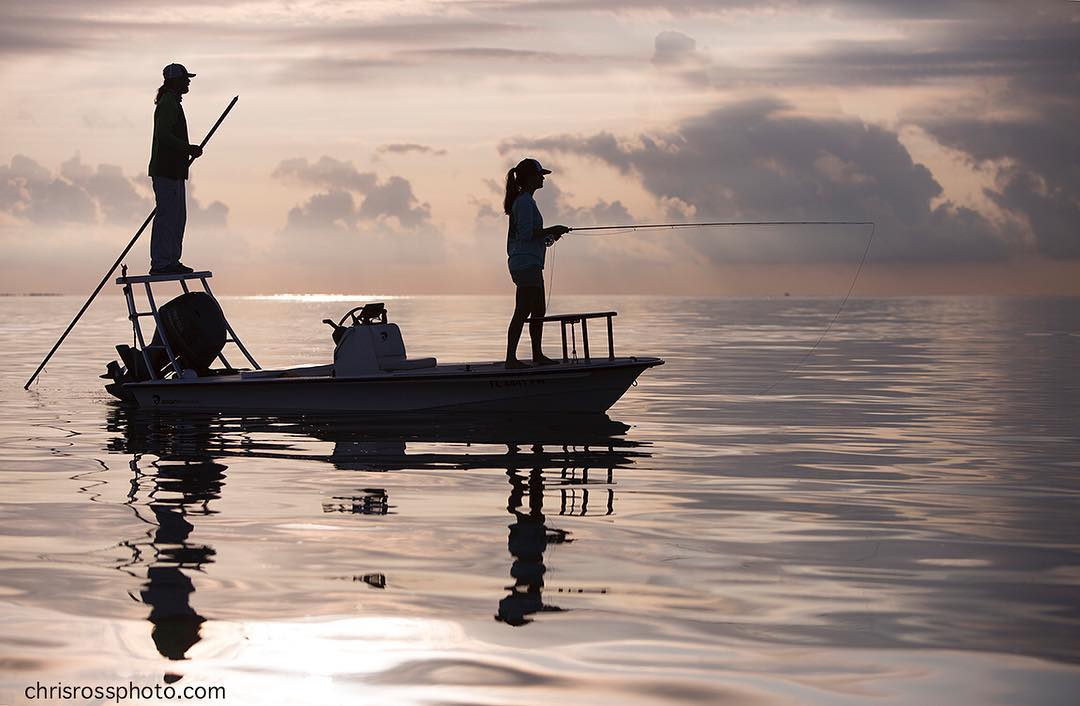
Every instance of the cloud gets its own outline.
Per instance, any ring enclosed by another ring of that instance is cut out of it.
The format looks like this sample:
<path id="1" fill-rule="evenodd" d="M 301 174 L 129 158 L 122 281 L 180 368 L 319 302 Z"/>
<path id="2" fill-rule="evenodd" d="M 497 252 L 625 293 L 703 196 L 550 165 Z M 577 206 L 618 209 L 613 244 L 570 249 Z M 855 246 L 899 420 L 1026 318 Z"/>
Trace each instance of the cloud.
<path id="1" fill-rule="evenodd" d="M 287 229 L 301 231 L 336 231 L 345 232 L 353 229 L 358 219 L 355 205 L 352 195 L 346 191 L 336 189 L 313 195 L 303 203 L 291 208 L 288 215 Z"/>
<path id="2" fill-rule="evenodd" d="M 985 189 L 984 194 L 999 207 L 1027 223 L 1037 248 L 1042 254 L 1057 258 L 1080 259 L 1080 160 L 1080 137 L 1076 133 L 1075 116 L 1080 113 L 1080 97 L 1059 100 L 1057 106 L 1040 97 L 1030 87 L 1016 85 L 1006 94 L 1020 105 L 1039 105 L 1041 109 L 1026 116 L 1008 119 L 971 117 L 967 115 L 950 115 L 924 119 L 921 125 L 941 143 L 962 153 L 974 164 L 995 171 L 995 187 Z"/>
<path id="3" fill-rule="evenodd" d="M 386 153 L 403 154 L 412 153 L 429 154 L 435 156 L 445 156 L 448 152 L 444 149 L 438 149 L 425 145 L 414 143 L 394 143 L 381 145 L 376 149 L 377 153 Z"/>
<path id="4" fill-rule="evenodd" d="M 1080 58 L 1080 31 L 1071 27 L 1040 26 L 1032 36 L 1002 36 L 1000 27 L 987 27 L 979 25 L 948 33 L 943 36 L 933 34 L 903 40 L 866 42 L 862 41 L 833 42 L 819 46 L 812 51 L 778 57 L 756 77 L 760 80 L 798 85 L 909 85 L 916 82 L 940 81 L 944 79 L 1006 78 L 1037 74 L 1044 78 L 1056 76 L 1069 81 L 1075 77 L 1075 67 Z"/>
<path id="5" fill-rule="evenodd" d="M 376 173 L 359 171 L 352 163 L 323 155 L 318 161 L 311 163 L 304 157 L 281 161 L 272 174 L 275 178 L 325 189 L 289 211 L 287 229 L 305 230 L 346 231 L 354 230 L 360 223 L 395 219 L 401 228 L 413 229 L 430 224 L 430 206 L 416 199 L 409 181 L 396 175 L 380 181 Z M 354 199 L 354 193 L 361 198 L 358 206 Z"/>
<path id="6" fill-rule="evenodd" d="M 477 78 L 474 74 L 461 74 L 459 67 L 464 64 L 482 64 L 491 72 L 509 73 L 520 72 L 523 67 L 549 72 L 552 66 L 571 65 L 587 65 L 594 66 L 624 63 L 626 58 L 606 55 L 553 51 L 526 50 L 513 48 L 463 46 L 397 50 L 383 55 L 327 55 L 286 60 L 276 74 L 277 80 L 287 83 L 325 83 L 373 81 L 394 72 L 410 72 L 400 74 L 411 78 L 416 77 L 415 69 L 422 68 L 429 72 L 448 70 L 456 81 L 465 76 Z"/>
<path id="7" fill-rule="evenodd" d="M 662 65 L 669 64 L 676 64 L 695 59 L 699 56 L 697 50 L 697 41 L 690 36 L 680 32 L 667 30 L 659 33 L 656 37 L 654 43 L 654 54 L 652 60 L 654 64 Z"/>
<path id="8" fill-rule="evenodd" d="M 520 24 L 455 18 L 447 18 L 419 21 L 390 18 L 382 21 L 367 23 L 335 23 L 276 31 L 276 43 L 283 41 L 289 43 L 324 47 L 329 43 L 340 43 L 344 45 L 353 45 L 357 42 L 373 43 L 414 44 L 460 38 L 473 38 L 484 35 L 501 34 L 519 34 L 530 29 Z"/>
<path id="9" fill-rule="evenodd" d="M 572 226 L 613 225 L 632 223 L 636 221 L 622 202 L 618 200 L 610 201 L 599 199 L 591 205 L 581 206 L 574 205 L 574 194 L 563 191 L 555 182 L 548 182 L 537 196 L 551 205 L 545 208 L 545 224 L 563 224 Z"/>
<path id="10" fill-rule="evenodd" d="M 368 190 L 362 203 L 357 212 L 359 220 L 373 220 L 384 217 L 394 217 L 405 228 L 414 228 L 428 222 L 430 218 L 430 207 L 426 203 L 420 204 L 414 196 L 410 182 L 399 176 L 391 176 L 386 181 L 375 185 Z"/>
<path id="11" fill-rule="evenodd" d="M 498 63 L 508 61 L 554 63 L 560 64 L 569 63 L 589 63 L 607 60 L 611 57 L 596 55 L 586 55 L 552 51 L 527 50 L 497 47 L 450 47 L 399 51 L 397 55 L 402 57 L 420 59 L 427 61 L 437 61 L 449 59 Z"/>
<path id="12" fill-rule="evenodd" d="M 622 202 L 618 200 L 610 202 L 601 198 L 590 205 L 581 206 L 575 204 L 574 194 L 564 191 L 553 181 L 547 181 L 542 189 L 535 194 L 537 201 L 543 204 L 544 221 L 546 225 L 562 224 L 572 226 L 605 225 L 631 223 L 635 220 Z M 491 198 L 483 199 L 470 196 L 470 202 L 476 209 L 476 220 L 484 225 L 480 227 L 488 230 L 490 221 L 505 221 L 506 216 L 502 211 L 503 186 L 489 179 L 484 182 L 491 194 Z"/>
<path id="13" fill-rule="evenodd" d="M 319 190 L 289 210 L 285 226 L 279 234 L 279 253 L 302 265 L 317 267 L 328 277 L 348 278 L 364 267 L 368 277 L 386 275 L 372 268 L 376 265 L 412 266 L 430 266 L 445 259 L 444 235 L 431 223 L 430 205 L 418 201 L 408 180 L 396 174 L 383 178 L 371 172 L 361 172 L 350 162 L 324 156 L 313 162 L 300 158 L 281 161 L 272 174 L 276 178 Z"/>
<path id="14" fill-rule="evenodd" d="M 63 178 L 85 191 L 97 204 L 106 223 L 130 223 L 145 216 L 153 207 L 153 200 L 137 192 L 132 179 L 124 176 L 120 167 L 102 164 L 94 168 L 81 162 L 80 157 L 76 155 L 61 165 L 60 172 Z"/>
<path id="15" fill-rule="evenodd" d="M 218 200 L 214 200 L 204 207 L 196 197 L 193 181 L 188 181 L 186 186 L 187 204 L 187 225 L 205 228 L 226 228 L 229 209 L 226 204 Z"/>
<path id="16" fill-rule="evenodd" d="M 680 205 L 701 220 L 834 220 L 877 221 L 879 237 L 875 259 L 899 261 L 952 261 L 1006 258 L 1019 239 L 1018 234 L 993 223 L 977 212 L 941 200 L 942 188 L 925 166 L 915 163 L 894 132 L 853 119 L 802 117 L 791 113 L 788 105 L 772 98 L 734 104 L 688 120 L 668 132 L 621 140 L 606 132 L 590 136 L 565 135 L 539 139 L 521 138 L 502 143 L 501 152 L 520 149 L 584 155 L 641 179 L 642 185 L 662 203 Z M 731 235 L 702 231 L 685 236 L 685 241 L 711 261 L 819 261 L 848 258 L 865 239 L 865 230 L 835 229 L 760 229 Z"/>
<path id="17" fill-rule="evenodd" d="M 42 27 L 39 32 L 29 28 L 3 24 L 0 28 L 0 56 L 11 57 L 33 54 L 67 51 L 78 47 L 82 44 L 73 38 L 59 37 L 49 33 Z"/>
<path id="18" fill-rule="evenodd" d="M 9 165 L 0 165 L 0 209 L 19 219 L 39 224 L 64 223 L 91 223 L 97 221 L 97 210 L 94 200 L 86 190 L 65 178 L 57 176 L 32 159 L 23 155 L 15 155 Z"/>
<path id="19" fill-rule="evenodd" d="M 695 86 L 707 86 L 710 82 L 709 71 L 712 65 L 711 58 L 698 50 L 696 40 L 690 36 L 680 32 L 668 30 L 659 33 L 654 40 L 654 52 L 651 63 L 659 69 L 678 76 L 684 81 Z"/>
<path id="20" fill-rule="evenodd" d="M 653 15 L 663 13 L 673 16 L 696 16 L 719 17 L 736 13 L 769 16 L 799 13 L 823 13 L 833 16 L 848 18 L 917 20 L 949 20 L 984 15 L 988 13 L 1017 13 L 1028 12 L 1023 5 L 1011 0 L 711 0 L 532 0 L 526 3 L 515 0 L 478 0 L 472 4 L 478 10 L 524 13 L 556 13 L 561 12 Z"/>
<path id="21" fill-rule="evenodd" d="M 295 158 L 282 161 L 274 170 L 272 177 L 301 184 L 363 192 L 373 187 L 377 181 L 377 176 L 370 172 L 359 172 L 351 162 L 342 161 L 328 156 L 324 156 L 312 164 L 305 158 Z"/>
<path id="22" fill-rule="evenodd" d="M 142 220 L 154 206 L 149 190 L 149 180 L 128 178 L 116 165 L 101 164 L 93 166 L 82 163 L 78 154 L 63 163 L 56 174 L 26 155 L 15 155 L 8 166 L 0 164 L 0 210 L 16 219 L 42 225 L 71 224 L 96 224 L 133 225 Z M 229 207 L 217 200 L 203 208 L 195 197 L 188 182 L 188 207 L 189 221 L 198 225 L 224 227 Z"/>

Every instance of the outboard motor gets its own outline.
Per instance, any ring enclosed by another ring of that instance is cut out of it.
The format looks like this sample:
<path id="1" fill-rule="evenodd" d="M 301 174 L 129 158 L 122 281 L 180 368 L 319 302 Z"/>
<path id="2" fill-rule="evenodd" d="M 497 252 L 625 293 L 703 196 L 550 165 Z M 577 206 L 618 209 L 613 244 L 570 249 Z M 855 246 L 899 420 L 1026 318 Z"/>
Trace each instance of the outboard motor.
<path id="1" fill-rule="evenodd" d="M 171 300 L 159 308 L 159 316 L 164 333 L 181 368 L 193 369 L 202 374 L 222 351 L 226 341 L 226 324 L 224 314 L 214 297 L 205 292 L 187 292 Z M 159 330 L 154 337 L 154 343 L 160 343 L 161 335 Z"/>
<path id="2" fill-rule="evenodd" d="M 226 325 L 224 315 L 216 300 L 207 292 L 187 292 L 162 305 L 158 310 L 162 330 L 156 331 L 147 352 L 156 377 L 163 377 L 171 365 L 162 344 L 163 331 L 181 368 L 193 370 L 200 375 L 208 373 L 210 365 L 223 349 L 226 341 Z M 114 380 L 112 385 L 106 385 L 107 390 L 118 397 L 125 398 L 121 391 L 124 383 L 150 380 L 151 376 L 141 351 L 126 345 L 117 345 L 117 351 L 122 362 L 110 362 L 102 378 Z"/>

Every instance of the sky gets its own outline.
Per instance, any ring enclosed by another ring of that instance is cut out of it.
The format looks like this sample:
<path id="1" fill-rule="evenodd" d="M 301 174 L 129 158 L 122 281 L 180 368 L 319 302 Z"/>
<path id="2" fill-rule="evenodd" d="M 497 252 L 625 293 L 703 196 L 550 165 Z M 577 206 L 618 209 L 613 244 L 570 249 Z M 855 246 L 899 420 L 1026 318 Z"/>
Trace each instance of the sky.
<path id="1" fill-rule="evenodd" d="M 270 1 L 0 0 L 0 292 L 89 292 L 154 206 L 147 171 L 154 99 L 164 65 L 176 61 L 197 74 L 184 104 L 193 143 L 199 140 L 235 94 L 239 102 L 192 169 L 184 262 L 215 273 L 216 291 L 228 293 L 463 294 L 509 292 L 501 198 L 507 168 L 529 155 L 554 171 L 536 197 L 547 224 L 578 226 L 725 220 L 873 220 L 874 240 L 855 295 L 1080 294 L 1080 2 L 967 0 L 650 0 Z M 871 234 L 860 226 L 736 228 L 568 236 L 550 252 L 546 276 L 560 292 L 701 295 L 844 295 Z M 148 268 L 148 233 L 126 260 L 132 272 Z"/>

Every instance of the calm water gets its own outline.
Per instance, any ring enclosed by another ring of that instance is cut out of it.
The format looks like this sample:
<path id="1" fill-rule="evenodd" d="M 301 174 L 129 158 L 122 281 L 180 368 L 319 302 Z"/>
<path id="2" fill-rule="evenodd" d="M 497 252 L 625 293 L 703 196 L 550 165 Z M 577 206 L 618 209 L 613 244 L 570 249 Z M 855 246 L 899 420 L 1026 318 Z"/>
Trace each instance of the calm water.
<path id="1" fill-rule="evenodd" d="M 601 420 L 313 419 L 168 418 L 133 414 L 109 400 L 98 379 L 116 343 L 131 341 L 120 299 L 101 299 L 31 393 L 20 387 L 81 302 L 66 298 L 0 298 L 0 487 L 0 703 L 21 703 L 26 685 L 225 685 L 228 703 L 321 704 L 1075 704 L 1080 683 L 1080 301 L 1065 299 L 856 300 L 799 373 L 783 378 L 835 312 L 836 301 L 557 297 L 554 310 L 618 309 L 616 350 L 666 357 Z M 411 352 L 459 361 L 499 357 L 510 298 L 446 297 L 387 300 Z M 341 315 L 353 302 L 232 299 L 223 306 L 263 366 L 328 362 L 332 346 L 322 318 Z"/>

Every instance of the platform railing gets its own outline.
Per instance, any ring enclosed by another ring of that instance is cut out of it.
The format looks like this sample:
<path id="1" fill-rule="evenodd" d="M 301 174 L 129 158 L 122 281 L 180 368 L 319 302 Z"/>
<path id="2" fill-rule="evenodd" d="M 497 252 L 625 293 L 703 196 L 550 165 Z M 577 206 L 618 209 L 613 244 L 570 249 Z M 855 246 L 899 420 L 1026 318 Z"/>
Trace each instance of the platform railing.
<path id="1" fill-rule="evenodd" d="M 574 326 L 581 324 L 583 350 L 585 363 L 591 361 L 588 333 L 588 320 L 602 318 L 606 319 L 606 323 L 608 350 L 608 360 L 614 360 L 613 326 L 612 321 L 613 317 L 617 316 L 617 312 L 610 311 L 606 312 L 595 312 L 549 315 L 542 317 L 530 317 L 525 323 L 542 323 L 560 321 L 562 350 L 562 358 L 564 362 L 571 362 L 570 353 L 568 349 L 567 328 L 570 327 L 573 344 L 573 361 L 576 362 L 576 336 Z"/>
<path id="2" fill-rule="evenodd" d="M 190 293 L 189 280 L 198 280 L 201 284 L 204 292 L 214 297 L 207 280 L 213 276 L 211 271 L 200 271 L 183 274 L 127 276 L 125 265 L 122 275 L 116 279 L 116 284 L 122 285 L 135 336 L 151 379 L 159 379 L 158 371 L 151 361 L 148 350 L 160 348 L 166 352 L 170 365 L 178 378 L 183 372 L 162 325 L 159 311 L 153 295 L 152 284 L 174 281 L 179 283 L 183 293 Z M 262 369 L 243 344 L 222 311 L 223 318 L 227 334 L 225 344 L 231 343 L 235 344 L 255 370 Z M 148 316 L 153 317 L 156 329 L 161 335 L 162 344 L 158 346 L 153 344 L 147 345 L 139 319 Z M 150 308 L 149 311 L 138 311 L 132 286 L 142 284 L 145 289 L 145 295 Z M 234 369 L 226 358 L 223 349 L 216 357 L 229 370 Z"/>

